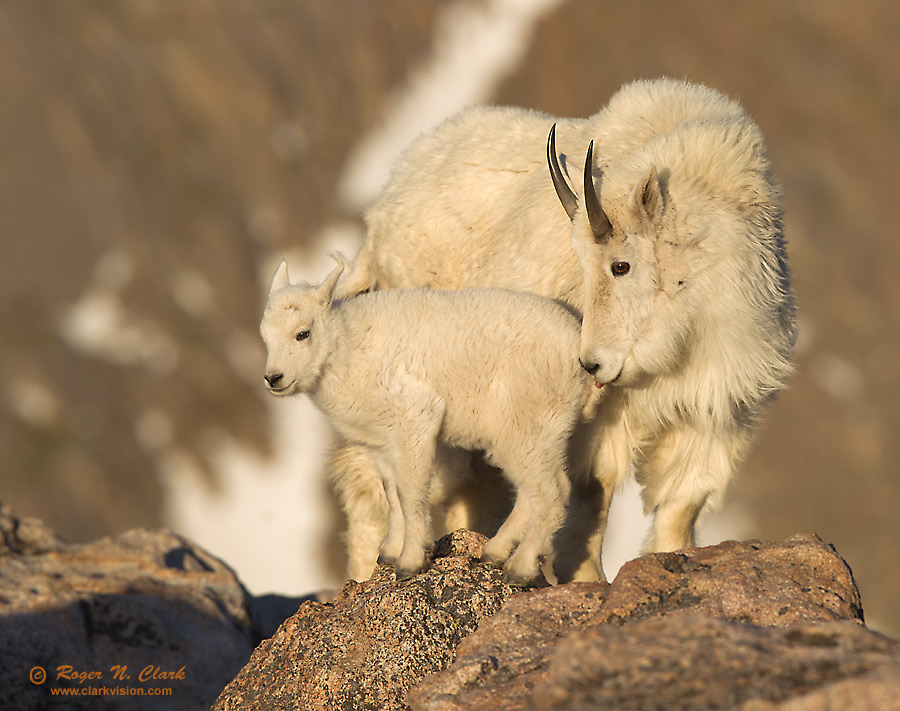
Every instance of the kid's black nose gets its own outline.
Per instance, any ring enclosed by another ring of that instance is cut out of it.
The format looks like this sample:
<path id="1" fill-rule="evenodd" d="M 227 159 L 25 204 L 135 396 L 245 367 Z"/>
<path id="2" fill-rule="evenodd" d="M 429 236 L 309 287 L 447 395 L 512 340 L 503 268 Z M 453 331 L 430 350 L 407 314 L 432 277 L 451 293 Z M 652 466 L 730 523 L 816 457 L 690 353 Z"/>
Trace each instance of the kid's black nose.
<path id="1" fill-rule="evenodd" d="M 282 373 L 273 373 L 271 374 L 266 374 L 264 377 L 265 381 L 268 383 L 269 387 L 274 388 L 279 383 L 283 380 L 284 374 Z"/>
<path id="2" fill-rule="evenodd" d="M 584 363 L 580 358 L 579 362 L 582 368 L 590 374 L 593 375 L 597 372 L 599 368 L 599 364 L 594 363 L 589 365 Z"/>

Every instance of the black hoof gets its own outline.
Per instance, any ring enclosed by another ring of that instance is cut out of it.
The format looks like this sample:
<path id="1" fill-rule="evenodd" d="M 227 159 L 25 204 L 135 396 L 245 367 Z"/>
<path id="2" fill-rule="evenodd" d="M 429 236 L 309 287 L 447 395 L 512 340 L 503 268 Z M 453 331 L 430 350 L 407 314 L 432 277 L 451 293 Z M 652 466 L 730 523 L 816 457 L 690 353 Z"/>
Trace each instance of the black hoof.
<path id="1" fill-rule="evenodd" d="M 401 582 L 409 580 L 413 578 L 421 572 L 421 570 L 413 569 L 408 569 L 402 568 L 395 571 L 397 581 Z"/>
<path id="2" fill-rule="evenodd" d="M 505 561 L 497 559 L 491 556 L 484 554 L 479 558 L 479 562 L 486 564 L 496 567 L 501 567 Z"/>
<path id="3" fill-rule="evenodd" d="M 509 586 L 519 588 L 527 588 L 536 587 L 539 583 L 540 579 L 540 575 L 529 578 L 523 578 L 519 576 L 511 575 L 507 572 L 504 572 L 504 580 Z"/>

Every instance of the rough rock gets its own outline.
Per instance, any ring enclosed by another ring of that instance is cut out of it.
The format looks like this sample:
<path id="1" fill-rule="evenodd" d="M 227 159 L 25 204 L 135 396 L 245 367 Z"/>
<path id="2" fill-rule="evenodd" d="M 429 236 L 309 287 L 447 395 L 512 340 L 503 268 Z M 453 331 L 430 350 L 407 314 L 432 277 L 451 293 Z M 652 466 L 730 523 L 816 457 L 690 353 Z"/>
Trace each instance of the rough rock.
<path id="1" fill-rule="evenodd" d="M 549 658 L 545 683 L 534 685 L 524 707 L 572 711 L 604 708 L 667 711 L 674 709 L 778 709 L 785 700 L 797 708 L 846 710 L 849 705 L 823 706 L 818 702 L 803 701 L 803 696 L 812 691 L 825 698 L 836 698 L 839 692 L 829 687 L 849 681 L 866 681 L 873 669 L 890 676 L 884 680 L 873 674 L 874 692 L 861 685 L 855 709 L 890 709 L 872 702 L 884 693 L 878 686 L 886 682 L 896 693 L 900 688 L 900 644 L 847 621 L 816 625 L 804 624 L 787 628 L 769 628 L 702 616 L 687 615 L 679 617 L 648 618 L 625 626 L 602 625 L 568 635 Z M 481 708 L 501 709 L 518 708 L 494 697 L 494 702 Z M 476 709 L 480 707 L 468 704 L 454 708 Z"/>
<path id="2" fill-rule="evenodd" d="M 799 535 L 777 543 L 754 541 L 642 557 L 625 565 L 612 583 L 579 583 L 521 591 L 506 584 L 499 569 L 478 562 L 485 537 L 462 530 L 437 542 L 428 571 L 399 583 L 390 568 L 380 567 L 367 583 L 348 582 L 331 603 L 308 600 L 275 631 L 299 600 L 273 596 L 251 599 L 228 567 L 188 541 L 167 531 L 138 530 L 87 544 L 66 544 L 38 520 L 17 518 L 0 505 L 0 709 L 206 709 L 229 711 L 256 709 L 410 709 L 426 711 L 552 709 L 803 711 L 900 711 L 900 643 L 867 629 L 852 572 L 835 550 L 813 535 Z M 259 636 L 272 635 L 249 656 Z M 81 693 L 61 701 L 59 692 Z M 149 695 L 170 688 L 169 697 Z M 59 678 L 67 664 L 70 678 Z"/>
<path id="3" fill-rule="evenodd" d="M 754 541 L 741 542 L 729 541 L 713 546 L 675 553 L 650 554 L 627 563 L 608 589 L 601 620 L 614 622 L 638 619 L 655 614 L 701 613 L 725 619 L 762 625 L 780 625 L 841 619 L 863 619 L 862 604 L 850 568 L 831 546 L 825 544 L 815 535 L 803 534 L 778 542 Z"/>
<path id="4" fill-rule="evenodd" d="M 573 584 L 521 594 L 461 643 L 453 666 L 422 681 L 408 696 L 411 708 L 433 711 L 539 708 L 732 709 L 744 703 L 771 704 L 758 709 L 783 708 L 776 704 L 814 693 L 827 700 L 851 681 L 877 695 L 900 683 L 900 644 L 865 629 L 859 595 L 848 566 L 832 548 L 813 535 L 798 535 L 779 543 L 734 541 L 707 548 L 645 556 L 625 565 L 613 583 Z"/>
<path id="5" fill-rule="evenodd" d="M 86 544 L 66 544 L 37 519 L 17 518 L 4 505 L 0 510 L 0 708 L 27 711 L 47 708 L 86 709 L 206 709 L 248 658 L 253 646 L 248 595 L 230 568 L 184 538 L 166 531 L 137 530 Z M 74 690 L 83 695 L 62 701 L 52 695 Z M 149 695 L 164 687 L 172 690 L 167 698 Z M 78 674 L 94 676 L 79 680 Z"/>
<path id="6" fill-rule="evenodd" d="M 333 601 L 323 604 L 312 601 L 304 603 L 295 615 L 286 621 L 272 638 L 262 643 L 240 674 L 223 692 L 213 708 L 223 711 L 235 709 L 406 709 L 405 699 L 409 686 L 452 663 L 458 644 L 520 590 L 505 583 L 500 569 L 478 562 L 485 538 L 478 534 L 457 530 L 437 542 L 429 569 L 411 580 L 398 582 L 392 570 L 382 565 L 366 583 L 347 582 Z"/>

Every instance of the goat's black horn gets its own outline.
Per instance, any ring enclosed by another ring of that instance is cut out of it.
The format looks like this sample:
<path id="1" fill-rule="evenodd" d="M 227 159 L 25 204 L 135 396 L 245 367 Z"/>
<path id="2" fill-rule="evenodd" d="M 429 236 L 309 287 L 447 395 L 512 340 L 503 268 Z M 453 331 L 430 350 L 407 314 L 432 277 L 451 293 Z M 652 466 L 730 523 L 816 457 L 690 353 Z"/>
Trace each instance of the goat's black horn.
<path id="1" fill-rule="evenodd" d="M 592 232 L 597 240 L 601 242 L 608 239 L 612 229 L 609 219 L 602 209 L 594 186 L 592 173 L 593 155 L 593 141 L 592 139 L 587 152 L 584 169 L 584 202 Z"/>
<path id="2" fill-rule="evenodd" d="M 554 123 L 549 134 L 547 148 L 547 152 L 548 164 L 553 184 L 559 199 L 563 206 L 570 220 L 574 220 L 578 204 L 577 197 L 569 187 L 562 173 L 558 160 L 555 143 L 555 137 L 556 123 Z"/>

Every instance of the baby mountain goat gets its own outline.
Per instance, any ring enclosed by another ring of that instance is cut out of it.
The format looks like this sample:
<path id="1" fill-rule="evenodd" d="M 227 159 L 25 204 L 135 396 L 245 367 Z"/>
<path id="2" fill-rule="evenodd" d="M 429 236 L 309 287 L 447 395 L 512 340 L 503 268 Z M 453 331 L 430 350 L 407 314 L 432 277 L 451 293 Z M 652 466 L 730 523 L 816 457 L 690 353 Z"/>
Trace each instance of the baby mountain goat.
<path id="1" fill-rule="evenodd" d="M 308 394 L 345 440 L 367 450 L 382 479 L 389 504 L 389 529 L 381 547 L 382 559 L 393 563 L 401 579 L 421 571 L 430 542 L 429 493 L 440 446 L 483 451 L 490 462 L 501 469 L 517 492 L 512 512 L 483 550 L 486 559 L 502 563 L 510 580 L 527 583 L 538 575 L 541 556 L 550 554 L 553 535 L 562 525 L 570 492 L 568 450 L 580 421 L 590 421 L 601 392 L 577 361 L 580 333 L 579 320 L 564 307 L 535 295 L 496 289 L 476 289 L 452 292 L 417 289 L 380 291 L 333 303 L 334 290 L 344 267 L 340 264 L 319 287 L 290 285 L 285 261 L 274 276 L 260 329 L 268 351 L 265 380 L 274 395 Z"/>

